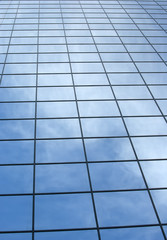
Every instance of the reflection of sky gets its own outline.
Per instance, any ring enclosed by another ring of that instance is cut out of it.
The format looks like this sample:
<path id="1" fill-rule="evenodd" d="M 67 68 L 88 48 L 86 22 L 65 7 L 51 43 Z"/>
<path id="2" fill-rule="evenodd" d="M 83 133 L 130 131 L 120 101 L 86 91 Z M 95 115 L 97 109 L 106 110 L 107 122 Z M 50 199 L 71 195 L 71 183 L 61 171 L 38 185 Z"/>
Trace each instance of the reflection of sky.
<path id="1" fill-rule="evenodd" d="M 34 136 L 34 121 L 30 120 L 7 120 L 5 121 L 1 120 L 0 125 L 0 139 L 24 139 L 33 138 Z"/>
<path id="2" fill-rule="evenodd" d="M 36 191 L 39 192 L 54 192 L 85 191 L 89 191 L 89 185 L 86 166 L 85 164 L 67 164 L 63 165 L 47 165 L 37 166 L 36 169 Z"/>
<path id="3" fill-rule="evenodd" d="M 0 218 L 0 231 L 7 231 L 26 230 L 31 230 L 32 224 L 32 197 L 28 196 L 15 196 L 3 197 L 4 196 L 0 197 L 0 205 L 1 207 L 0 212 L 0 216 L 4 216 Z"/>
<path id="4" fill-rule="evenodd" d="M 167 137 L 141 137 L 139 138 L 132 138 L 132 141 L 133 143 L 138 156 L 141 159 L 153 159 L 166 158 L 167 156 L 167 147 L 166 149 L 167 143 Z"/>
<path id="5" fill-rule="evenodd" d="M 126 136 L 127 134 L 122 121 L 121 118 L 96 118 L 92 119 L 83 119 L 81 120 L 83 132 L 83 135 L 86 137 L 100 137 L 105 136 L 103 137 L 112 136 Z"/>
<path id="6" fill-rule="evenodd" d="M 108 190 L 123 189 L 144 188 L 145 186 L 138 166 L 137 163 L 132 162 L 128 162 L 124 163 L 123 162 L 119 163 L 118 162 L 116 163 L 99 163 L 89 164 L 90 174 L 93 187 L 94 190 Z"/>
<path id="7" fill-rule="evenodd" d="M 167 221 L 167 190 L 157 190 L 155 191 L 151 191 L 152 196 L 157 210 L 161 221 L 162 223 L 166 223 Z"/>
<path id="8" fill-rule="evenodd" d="M 132 148 L 128 139 L 126 138 L 115 138 L 111 139 L 107 138 L 102 138 L 104 139 L 89 139 L 85 140 L 86 149 L 87 155 L 89 161 L 98 161 L 117 160 L 124 160 L 131 159 L 129 160 L 135 159 L 135 157 Z"/>
<path id="9" fill-rule="evenodd" d="M 131 240 L 158 240 L 162 240 L 164 239 L 160 228 L 158 227 L 148 227 L 144 228 L 131 228 L 119 229 L 103 230 L 99 231 L 101 232 L 101 239 L 103 240 L 107 240 L 111 239 L 118 240 L 126 239 Z"/>
<path id="10" fill-rule="evenodd" d="M 34 146 L 34 142 L 32 141 L 0 141 L 0 154 L 1 158 L 0 159 L 0 163 L 6 164 L 11 163 L 31 163 L 33 162 Z"/>
<path id="11" fill-rule="evenodd" d="M 31 166 L 1 166 L 0 171 L 0 194 L 4 194 L 21 193 L 32 193 L 33 181 L 33 167 Z"/>
<path id="12" fill-rule="evenodd" d="M 89 239 L 94 240 L 98 240 L 97 232 L 93 230 L 92 231 L 86 230 L 88 231 L 78 231 L 56 232 L 40 233 L 35 233 L 35 240 L 47 240 L 45 239 L 54 240 L 56 239 L 61 240 L 75 240 L 73 239 L 80 240 L 84 240 Z"/>
<path id="13" fill-rule="evenodd" d="M 36 161 L 39 162 L 77 162 L 84 161 L 84 154 L 83 150 L 82 141 L 80 140 L 49 140 L 47 141 L 37 141 L 36 150 Z"/>
<path id="14" fill-rule="evenodd" d="M 31 233 L 25 233 L 21 234 L 23 233 L 19 234 L 15 233 L 16 234 L 0 234 L 0 240 L 31 240 L 32 238 Z"/>
<path id="15" fill-rule="evenodd" d="M 92 204 L 91 200 L 91 196 L 88 194 L 74 194 L 72 195 L 66 194 L 64 195 L 56 195 L 36 196 L 36 212 L 35 225 L 35 229 L 41 229 L 74 228 L 78 228 L 95 227 L 95 223 Z"/>
<path id="16" fill-rule="evenodd" d="M 141 165 L 146 179 L 149 186 L 150 187 L 154 188 L 161 187 L 167 187 L 167 161 L 148 161 L 144 162 L 141 162 Z"/>
<path id="17" fill-rule="evenodd" d="M 74 119 L 51 119 L 47 120 L 38 120 L 37 123 L 37 138 L 61 138 L 76 137 L 80 137 L 81 135 L 80 131 L 79 124 L 78 120 Z"/>
<path id="18" fill-rule="evenodd" d="M 19 231 L 8 235 L 0 234 L 0 240 L 28 240 L 33 239 L 31 233 L 18 233 L 22 230 L 32 231 L 32 220 L 34 216 L 35 230 L 44 230 L 44 232 L 36 232 L 33 240 L 71 240 L 98 240 L 97 230 L 78 231 L 78 228 L 96 228 L 95 215 L 94 211 L 96 208 L 98 226 L 106 228 L 100 231 L 102 240 L 142 240 L 162 240 L 163 236 L 159 227 L 153 227 L 137 228 L 136 225 L 153 224 L 159 224 L 156 217 L 141 171 L 145 178 L 160 218 L 163 224 L 167 224 L 167 191 L 160 188 L 167 188 L 167 125 L 160 113 L 167 114 L 167 67 L 165 63 L 167 59 L 166 47 L 167 39 L 165 31 L 166 27 L 165 10 L 157 10 L 160 6 L 151 5 L 154 9 L 147 10 L 151 15 L 149 20 L 142 3 L 138 10 L 131 0 L 130 5 L 116 3 L 104 0 L 98 5 L 97 1 L 69 1 L 65 2 L 41 1 L 39 10 L 39 1 L 14 1 L 7 11 L 7 17 L 2 22 L 0 30 L 2 37 L 0 41 L 0 74 L 4 69 L 0 90 L 0 224 L 0 231 Z M 1 1 L 1 12 L 3 16 L 9 1 Z M 95 200 L 95 209 L 93 209 L 92 196 Z M 33 189 L 35 193 L 33 206 L 32 198 Z M 156 22 L 163 25 L 164 32 Z M 58 231 L 67 228 L 72 231 Z M 139 159 L 140 166 L 137 161 L 135 153 Z M 116 225 L 115 229 L 106 229 Z M 124 228 L 116 228 L 123 224 Z M 48 228 L 54 230 L 47 233 Z M 167 235 L 167 226 L 164 227 Z M 90 188 L 94 191 L 90 194 Z"/>
<path id="19" fill-rule="evenodd" d="M 99 225 L 102 226 L 112 226 L 125 225 L 148 224 L 153 224 L 157 223 L 156 217 L 148 195 L 147 192 L 141 191 L 135 191 L 133 192 L 124 192 L 102 193 L 98 193 L 94 194 L 95 196 L 95 203 L 97 211 L 97 215 L 99 220 Z"/>

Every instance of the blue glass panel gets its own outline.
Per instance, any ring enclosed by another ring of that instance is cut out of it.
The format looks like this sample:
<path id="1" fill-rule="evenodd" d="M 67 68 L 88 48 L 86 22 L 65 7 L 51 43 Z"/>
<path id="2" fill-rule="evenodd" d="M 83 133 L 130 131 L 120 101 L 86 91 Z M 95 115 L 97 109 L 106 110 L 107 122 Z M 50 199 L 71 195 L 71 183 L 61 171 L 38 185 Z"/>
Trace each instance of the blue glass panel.
<path id="1" fill-rule="evenodd" d="M 163 113 L 163 114 L 167 115 L 167 100 L 161 100 L 157 101 L 157 102 L 160 108 Z"/>
<path id="2" fill-rule="evenodd" d="M 126 118 L 125 121 L 127 127 L 130 134 L 130 135 L 134 136 L 133 135 L 137 136 L 138 135 L 163 135 L 167 134 L 167 125 L 164 119 L 159 117 L 136 117 L 134 118 Z"/>
<path id="3" fill-rule="evenodd" d="M 16 231 L 27 230 L 31 230 L 32 224 L 32 197 L 28 196 L 5 196 L 7 197 L 1 196 L 0 199 L 0 204 L 1 208 L 0 213 L 0 230 L 3 231 Z"/>
<path id="4" fill-rule="evenodd" d="M 81 133 L 80 132 L 80 128 L 78 120 L 74 119 L 50 119 L 48 120 L 37 120 L 37 138 L 61 138 L 76 137 L 80 137 Z"/>
<path id="5" fill-rule="evenodd" d="M 33 183 L 33 167 L 31 166 L 1 166 L 0 169 L 0 194 L 4 194 L 23 193 L 32 193 Z"/>
<path id="6" fill-rule="evenodd" d="M 91 197 L 89 194 L 77 194 L 69 195 L 71 194 L 67 194 L 65 195 L 56 195 L 36 196 L 36 202 L 35 229 L 49 229 L 74 228 L 78 228 L 95 227 L 95 222 L 94 218 L 92 202 Z"/>
<path id="7" fill-rule="evenodd" d="M 76 117 L 78 116 L 77 112 L 76 103 L 74 102 L 41 102 L 37 103 L 37 115 L 39 118 L 56 117 Z"/>
<path id="8" fill-rule="evenodd" d="M 1 165 L 3 162 L 4 164 L 13 163 L 31 163 L 33 162 L 34 146 L 34 142 L 32 141 L 0 141 L 0 157 L 1 155 L 0 161 Z"/>
<path id="9" fill-rule="evenodd" d="M 167 147 L 166 149 L 167 142 L 167 138 L 165 137 L 149 137 L 143 138 L 145 137 L 142 137 L 138 138 L 132 138 L 132 141 L 133 143 L 138 156 L 141 159 L 160 159 L 167 158 Z"/>
<path id="10" fill-rule="evenodd" d="M 69 63 L 40 63 L 38 66 L 38 73 L 70 73 L 70 68 Z"/>
<path id="11" fill-rule="evenodd" d="M 115 93 L 117 99 L 147 99 L 152 98 L 151 95 L 148 90 L 145 86 L 113 86 L 113 89 Z"/>
<path id="12" fill-rule="evenodd" d="M 53 85 L 51 86 L 68 85 L 72 85 L 72 81 L 71 76 L 70 74 L 54 74 L 56 75 L 50 74 L 46 74 L 42 75 L 39 75 L 38 78 L 38 85 L 41 86 L 49 86 Z"/>
<path id="13" fill-rule="evenodd" d="M 80 115 L 81 117 L 98 116 L 119 116 L 120 114 L 117 106 L 115 102 L 113 101 L 87 101 L 83 102 L 78 102 Z"/>
<path id="14" fill-rule="evenodd" d="M 36 161 L 39 162 L 69 162 L 84 161 L 84 153 L 83 149 L 82 142 L 81 140 L 72 140 L 68 139 L 70 140 L 55 140 L 41 141 L 37 141 L 36 150 Z"/>
<path id="15" fill-rule="evenodd" d="M 71 87 L 45 87 L 47 88 L 43 87 L 39 87 L 41 88 L 38 88 L 38 100 L 73 100 L 75 99 L 74 94 L 73 88 Z"/>
<path id="16" fill-rule="evenodd" d="M 166 208 L 167 210 L 167 190 L 154 190 L 156 191 L 151 191 L 151 192 L 153 199 L 154 202 L 159 215 L 160 219 L 162 223 L 166 223 L 167 221 Z"/>
<path id="17" fill-rule="evenodd" d="M 79 191 L 88 191 L 89 189 L 89 185 L 86 166 L 85 164 L 64 164 L 62 165 L 48 165 L 37 166 L 36 169 L 36 191 L 39 192 L 60 192 Z"/>
<path id="18" fill-rule="evenodd" d="M 150 100 L 138 100 L 134 101 L 132 100 L 130 101 L 120 101 L 118 102 L 122 113 L 124 116 L 128 116 L 151 115 L 160 115 L 160 112 L 154 101 Z"/>
<path id="19" fill-rule="evenodd" d="M 134 189 L 141 188 L 145 188 L 145 185 L 139 168 L 137 164 L 138 163 L 131 162 L 125 163 L 121 162 L 123 163 L 97 163 L 89 164 L 89 166 L 93 190 L 104 190 L 131 189 L 136 188 Z"/>
<path id="20" fill-rule="evenodd" d="M 149 186 L 149 187 L 154 188 L 163 187 L 167 187 L 167 161 L 149 161 L 145 162 L 141 162 L 141 165 L 147 182 Z"/>
<path id="21" fill-rule="evenodd" d="M 150 224 L 157 223 L 156 215 L 155 215 L 148 193 L 144 191 L 136 191 L 132 192 L 122 192 L 102 193 L 98 193 L 94 194 L 95 198 L 95 203 L 97 211 L 98 221 L 99 219 L 99 225 L 104 227 L 110 226 L 129 225 Z"/>
<path id="22" fill-rule="evenodd" d="M 120 73 L 122 74 L 116 73 L 117 74 L 112 73 L 114 74 L 108 74 L 110 82 L 112 83 L 110 84 L 117 84 L 115 85 L 120 84 L 120 85 L 123 84 L 128 84 L 126 85 L 135 84 L 143 84 L 143 81 L 140 75 L 141 74 L 133 73 L 128 73 L 130 74 L 126 73 L 127 74 Z"/>
<path id="23" fill-rule="evenodd" d="M 0 103 L 0 119 L 20 118 L 34 118 L 35 116 L 35 104 L 33 103 Z"/>
<path id="24" fill-rule="evenodd" d="M 0 139 L 20 139 L 27 138 L 25 139 L 33 138 L 34 136 L 34 121 L 30 120 L 1 120 L 0 125 Z"/>
<path id="25" fill-rule="evenodd" d="M 31 233 L 22 233 L 24 234 L 20 233 L 16 234 L 18 233 L 11 234 L 13 233 L 9 234 L 0 234 L 0 240 L 31 240 L 32 238 Z"/>
<path id="26" fill-rule="evenodd" d="M 36 76 L 34 75 L 5 75 L 2 77 L 2 81 L 1 85 L 4 86 L 35 86 L 36 82 Z M 25 88 L 23 93 L 27 95 L 25 91 L 27 90 Z M 33 95 L 33 93 L 30 94 Z M 19 95 L 21 94 L 20 92 Z M 23 89 L 22 90 L 23 92 Z"/>
<path id="27" fill-rule="evenodd" d="M 136 228 L 131 228 L 119 229 L 101 230 L 101 236 L 102 240 L 106 240 L 110 239 L 119 240 L 125 239 L 132 240 L 147 240 L 149 239 L 154 240 L 158 240 L 156 239 L 162 240 L 164 239 L 161 231 L 160 227 L 140 227 Z"/>
<path id="28" fill-rule="evenodd" d="M 74 231 L 58 232 L 36 233 L 35 234 L 35 240 L 47 240 L 45 239 L 54 240 L 56 239 L 61 240 L 75 240 L 73 239 L 82 240 L 90 239 L 93 240 L 98 240 L 97 232 L 95 230 L 89 231 L 91 230 L 87 230 L 85 231 Z"/>
<path id="29" fill-rule="evenodd" d="M 78 101 L 79 100 L 90 100 L 93 99 L 91 100 L 99 99 L 97 100 L 104 99 L 114 99 L 113 94 L 110 87 L 104 86 L 100 86 L 102 87 L 76 87 L 76 92 Z"/>
<path id="30" fill-rule="evenodd" d="M 125 138 L 115 138 L 111 139 L 107 138 L 108 139 L 103 138 L 101 139 L 84 139 L 85 143 L 87 155 L 89 161 L 98 161 L 117 160 L 130 160 L 135 159 L 135 156 L 132 149 L 129 139 Z"/>
<path id="31" fill-rule="evenodd" d="M 104 74 L 73 74 L 73 78 L 74 78 L 75 85 L 108 85 L 108 81 L 106 75 Z"/>
<path id="32" fill-rule="evenodd" d="M 33 88 L 0 88 L 0 101 L 34 101 L 35 99 L 35 89 Z"/>
<path id="33" fill-rule="evenodd" d="M 92 118 L 88 119 L 82 119 L 81 122 L 82 123 L 83 135 L 86 137 L 93 137 L 118 136 L 126 136 L 127 134 L 122 121 L 121 118 Z"/>

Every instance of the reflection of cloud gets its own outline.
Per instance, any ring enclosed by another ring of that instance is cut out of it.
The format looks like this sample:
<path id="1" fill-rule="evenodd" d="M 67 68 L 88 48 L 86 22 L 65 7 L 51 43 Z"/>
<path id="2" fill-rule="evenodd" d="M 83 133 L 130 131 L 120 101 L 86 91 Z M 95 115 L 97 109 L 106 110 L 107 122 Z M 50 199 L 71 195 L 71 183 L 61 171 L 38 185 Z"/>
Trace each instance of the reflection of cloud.
<path id="1" fill-rule="evenodd" d="M 120 114 L 117 106 L 115 102 L 113 101 L 86 101 L 84 102 L 80 102 L 78 103 L 79 107 L 80 115 L 83 116 L 119 116 Z"/>
<path id="2" fill-rule="evenodd" d="M 89 184 L 88 180 L 87 171 L 85 164 L 67 164 L 63 165 L 52 165 L 46 166 L 48 165 L 41 166 L 37 166 L 36 169 L 36 191 L 39 192 L 61 192 L 66 191 L 64 192 L 73 191 L 89 191 Z"/>
<path id="3" fill-rule="evenodd" d="M 77 99 L 80 100 L 86 100 L 84 99 L 88 100 L 95 99 L 101 100 L 99 99 L 112 99 L 114 98 L 110 87 L 106 86 L 103 86 L 99 87 L 76 87 Z"/>
<path id="4" fill-rule="evenodd" d="M 35 86 L 36 84 L 36 75 L 5 75 L 2 77 L 2 81 L 1 85 L 4 86 Z M 31 95 L 32 97 L 32 92 Z M 26 90 L 25 88 L 24 90 Z"/>
<path id="5" fill-rule="evenodd" d="M 104 139 L 85 139 L 86 150 L 88 159 L 90 161 L 94 161 L 121 160 L 128 160 L 135 159 L 135 158 L 129 139 L 125 138 L 115 138 L 111 139 L 107 138 L 108 139 L 102 138 Z"/>
<path id="6" fill-rule="evenodd" d="M 0 163 L 8 164 L 9 163 L 33 163 L 34 151 L 34 142 L 32 141 L 0 141 Z"/>
<path id="7" fill-rule="evenodd" d="M 35 115 L 35 103 L 0 103 L 0 119 L 21 118 L 33 118 Z"/>
<path id="8" fill-rule="evenodd" d="M 119 240 L 125 239 L 132 240 L 153 240 L 162 240 L 164 239 L 161 231 L 160 227 L 141 227 L 139 228 L 130 228 L 114 229 L 100 230 L 101 234 L 102 240 L 110 239 Z"/>
<path id="9" fill-rule="evenodd" d="M 132 100 L 130 101 L 119 101 L 119 105 L 121 109 L 122 114 L 125 116 L 129 116 L 146 115 L 160 115 L 160 112 L 157 107 L 154 101 L 150 100 Z"/>
<path id="10" fill-rule="evenodd" d="M 83 119 L 81 120 L 83 131 L 84 136 L 86 137 L 90 137 L 115 136 L 126 136 L 127 134 L 122 121 L 121 118 L 94 118 L 90 119 Z"/>
<path id="11" fill-rule="evenodd" d="M 83 148 L 82 141 L 80 140 L 73 139 L 70 139 L 66 140 L 59 140 L 37 141 L 36 150 L 36 161 L 39 162 L 68 162 L 85 161 Z"/>
<path id="12" fill-rule="evenodd" d="M 21 139 L 26 138 L 26 139 L 35 137 L 34 136 L 34 121 L 30 120 L 5 120 L 0 122 L 0 139 Z"/>
<path id="13" fill-rule="evenodd" d="M 131 136 L 133 135 L 137 136 L 138 135 L 163 135 L 167 134 L 167 125 L 165 121 L 162 117 L 136 117 L 134 118 L 126 118 L 125 121 L 126 125 Z"/>
<path id="14" fill-rule="evenodd" d="M 95 196 L 95 203 L 100 226 L 112 226 L 125 225 L 146 224 L 157 223 L 157 220 L 147 192 L 141 191 L 135 191 L 133 192 L 122 192 L 106 193 L 102 193 L 104 194 L 98 193 L 94 194 Z"/>
<path id="15" fill-rule="evenodd" d="M 73 88 L 71 87 L 40 87 L 42 88 L 38 88 L 38 100 L 73 100 L 75 99 L 74 94 Z"/>
<path id="16" fill-rule="evenodd" d="M 35 88 L 0 88 L 0 101 L 34 101 L 35 99 Z"/>
<path id="17" fill-rule="evenodd" d="M 37 138 L 62 138 L 75 137 L 79 137 L 81 136 L 79 124 L 78 120 L 74 119 L 50 119 L 46 120 L 37 120 Z"/>
<path id="18" fill-rule="evenodd" d="M 23 193 L 32 193 L 33 183 L 33 167 L 31 166 L 1 166 L 0 169 L 0 194 L 4 194 Z"/>
<path id="19" fill-rule="evenodd" d="M 93 210 L 91 196 L 88 194 L 67 194 L 63 195 L 50 195 L 36 196 L 36 208 L 35 229 L 45 229 L 78 228 L 95 227 L 95 223 Z"/>
<path id="20" fill-rule="evenodd" d="M 22 239 L 27 240 L 31 240 L 32 238 L 32 237 L 31 233 L 17 233 L 19 234 L 15 233 L 13 234 L 9 233 L 11 234 L 0 234 L 0 240 L 24 240 Z"/>
<path id="21" fill-rule="evenodd" d="M 40 233 L 35 233 L 35 240 L 47 240 L 45 239 L 53 240 L 57 239 L 62 240 L 67 240 L 65 239 L 72 240 L 76 239 L 79 240 L 86 240 L 84 239 L 98 240 L 98 236 L 96 230 L 88 230 L 84 231 L 70 231 L 54 232 L 50 232 L 44 233 L 46 232 Z M 20 238 L 19 240 L 21 240 Z"/>
<path id="22" fill-rule="evenodd" d="M 30 196 L 5 196 L 7 197 L 1 196 L 0 199 L 0 204 L 1 208 L 0 213 L 3 218 L 0 219 L 0 231 L 12 231 L 31 230 L 32 228 L 32 197 Z"/>
<path id="23" fill-rule="evenodd" d="M 140 159 L 154 159 L 159 158 L 157 159 L 167 158 L 167 147 L 166 149 L 167 143 L 167 137 L 141 137 L 139 138 L 132 138 L 132 141 L 134 145 L 136 151 L 139 158 Z"/>
<path id="24" fill-rule="evenodd" d="M 156 208 L 158 211 L 159 216 L 162 223 L 166 223 L 167 221 L 167 210 L 166 212 L 167 206 L 167 190 L 158 190 L 154 191 L 151 191 Z"/>
<path id="25" fill-rule="evenodd" d="M 145 177 L 150 188 L 151 187 L 155 188 L 158 187 L 167 187 L 167 161 L 148 161 L 146 162 L 141 162 L 141 165 L 144 172 Z"/>
<path id="26" fill-rule="evenodd" d="M 148 90 L 145 86 L 113 86 L 113 89 L 115 93 L 116 97 L 116 98 L 121 99 L 143 99 L 141 98 L 150 99 L 151 97 L 151 96 Z"/>
<path id="27" fill-rule="evenodd" d="M 120 162 L 122 163 L 116 162 L 118 163 L 97 163 L 89 164 L 90 174 L 93 187 L 94 190 L 103 190 L 124 189 L 143 188 L 145 187 L 140 170 L 137 164 L 138 163 L 130 162 L 126 162 L 128 163 Z"/>
<path id="28" fill-rule="evenodd" d="M 76 103 L 74 102 L 38 102 L 37 105 L 37 116 L 40 117 L 44 118 L 51 117 L 76 117 L 78 116 L 77 112 Z"/>

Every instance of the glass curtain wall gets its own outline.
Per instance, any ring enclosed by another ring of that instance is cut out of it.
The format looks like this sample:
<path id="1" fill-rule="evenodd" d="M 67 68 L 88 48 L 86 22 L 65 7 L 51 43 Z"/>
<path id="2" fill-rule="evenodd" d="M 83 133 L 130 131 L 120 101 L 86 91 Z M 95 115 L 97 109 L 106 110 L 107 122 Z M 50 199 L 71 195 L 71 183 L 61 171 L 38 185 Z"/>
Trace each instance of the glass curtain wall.
<path id="1" fill-rule="evenodd" d="M 111 240 L 149 240 L 165 240 L 167 236 L 167 49 L 167 2 L 162 0 L 60 0 L 43 0 L 39 1 L 27 0 L 2 0 L 0 4 L 0 139 L 0 240 Z"/>

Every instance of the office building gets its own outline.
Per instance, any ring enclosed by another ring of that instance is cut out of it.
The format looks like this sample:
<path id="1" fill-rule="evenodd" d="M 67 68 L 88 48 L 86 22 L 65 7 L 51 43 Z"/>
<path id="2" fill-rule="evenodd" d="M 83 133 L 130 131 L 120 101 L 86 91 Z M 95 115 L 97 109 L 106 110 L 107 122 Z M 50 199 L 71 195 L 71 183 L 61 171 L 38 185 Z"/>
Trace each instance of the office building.
<path id="1" fill-rule="evenodd" d="M 167 236 L 167 75 L 167 2 L 163 0 L 63 0 L 43 0 L 39 1 L 27 0 L 1 0 L 0 5 L 0 132 L 0 240 L 135 240 L 165 240 Z"/>

